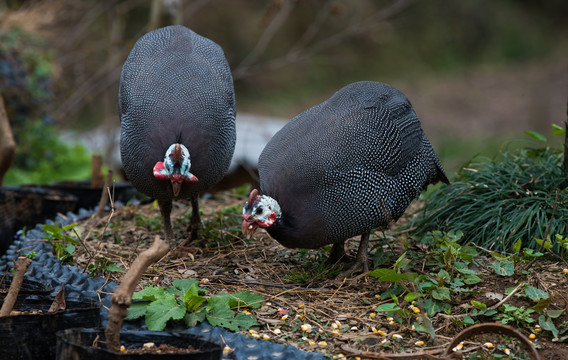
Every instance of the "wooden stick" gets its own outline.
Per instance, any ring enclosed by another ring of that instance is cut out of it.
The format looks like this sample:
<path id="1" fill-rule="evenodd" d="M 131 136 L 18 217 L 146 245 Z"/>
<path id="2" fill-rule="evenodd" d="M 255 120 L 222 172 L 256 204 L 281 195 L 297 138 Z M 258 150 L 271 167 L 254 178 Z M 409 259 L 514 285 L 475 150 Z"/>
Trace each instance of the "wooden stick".
<path id="1" fill-rule="evenodd" d="M 28 258 L 24 257 L 18 257 L 15 266 L 15 273 L 8 293 L 5 298 L 4 302 L 0 310 L 0 316 L 8 316 L 12 311 L 18 295 L 20 291 L 24 278 L 27 269 L 32 262 L 32 260 Z"/>
<path id="2" fill-rule="evenodd" d="M 131 303 L 133 293 L 135 288 L 146 269 L 152 264 L 167 254 L 170 248 L 167 242 L 156 236 L 154 241 L 151 247 L 143 252 L 135 259 L 127 273 L 123 277 L 121 283 L 112 295 L 111 302 L 111 307 L 109 311 L 107 328 L 105 329 L 105 333 L 107 344 L 107 348 L 112 351 L 119 351 L 120 345 L 120 331 L 124 317 L 128 314 L 128 309 Z"/>

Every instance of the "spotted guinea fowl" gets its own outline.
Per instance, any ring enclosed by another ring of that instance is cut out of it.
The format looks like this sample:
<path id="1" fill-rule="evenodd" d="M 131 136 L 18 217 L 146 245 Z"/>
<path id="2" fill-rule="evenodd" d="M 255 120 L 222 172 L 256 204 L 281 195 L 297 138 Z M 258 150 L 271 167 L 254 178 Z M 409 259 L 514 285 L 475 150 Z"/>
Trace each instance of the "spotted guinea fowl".
<path id="1" fill-rule="evenodd" d="M 256 189 L 252 190 L 243 208 L 242 230 L 249 237 L 260 227 L 266 229 L 270 235 L 287 248 L 318 248 L 327 244 L 333 244 L 328 262 L 334 263 L 344 257 L 344 240 L 357 235 L 362 235 L 355 263 L 340 276 L 345 277 L 357 271 L 368 272 L 367 257 L 368 239 L 372 229 L 385 227 L 400 217 L 414 198 L 430 184 L 448 181 L 440 162 L 424 133 L 408 99 L 401 92 L 383 83 L 364 81 L 351 84 L 341 89 L 326 101 L 298 115 L 283 127 L 268 143 L 259 158 L 260 194 Z"/>
<path id="2" fill-rule="evenodd" d="M 118 101 L 121 124 L 120 150 L 123 167 L 128 179 L 140 192 L 158 200 L 166 239 L 174 239 L 170 217 L 173 198 L 190 198 L 192 205 L 191 225 L 195 236 L 195 229 L 201 225 L 198 204 L 198 193 L 207 190 L 221 179 L 230 165 L 236 139 L 235 120 L 236 111 L 232 75 L 223 51 L 216 43 L 182 26 L 170 26 L 147 33 L 136 42 L 123 67 L 120 82 Z"/>

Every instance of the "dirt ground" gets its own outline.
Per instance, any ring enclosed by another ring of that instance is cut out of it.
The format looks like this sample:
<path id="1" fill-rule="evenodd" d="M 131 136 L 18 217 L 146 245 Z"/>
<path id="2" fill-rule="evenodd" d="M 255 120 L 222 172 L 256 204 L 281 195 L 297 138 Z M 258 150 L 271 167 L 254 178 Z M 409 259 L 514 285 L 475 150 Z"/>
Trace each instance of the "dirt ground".
<path id="1" fill-rule="evenodd" d="M 258 231 L 252 239 L 247 241 L 240 233 L 241 207 L 246 198 L 233 191 L 226 191 L 200 201 L 205 228 L 202 243 L 196 242 L 174 256 L 173 251 L 148 269 L 140 283 L 138 290 L 147 285 L 169 286 L 172 281 L 181 278 L 197 278 L 210 296 L 221 291 L 234 292 L 248 290 L 264 296 L 265 300 L 261 308 L 250 310 L 260 324 L 243 333 L 249 336 L 291 345 L 307 351 L 320 352 L 334 358 L 379 358 L 379 354 L 415 353 L 429 351 L 439 356 L 455 336 L 467 326 L 458 323 L 466 311 L 465 306 L 475 300 L 491 306 L 504 296 L 506 288 L 514 287 L 520 282 L 525 282 L 555 295 L 549 309 L 568 309 L 568 282 L 562 264 L 549 260 L 538 261 L 527 274 L 508 277 L 500 276 L 487 267 L 478 268 L 483 280 L 475 286 L 476 293 L 450 299 L 451 314 L 439 313 L 429 318 L 435 331 L 435 337 L 412 329 L 412 321 L 395 322 L 387 319 L 387 314 L 375 311 L 376 307 L 391 300 L 378 298 L 391 284 L 363 274 L 341 282 L 333 277 L 334 272 L 319 266 L 325 257 L 320 251 L 285 248 L 262 231 Z M 137 254 L 148 247 L 155 235 L 162 235 L 159 210 L 154 203 L 142 205 L 117 207 L 111 217 L 108 212 L 103 219 L 80 222 L 83 240 L 96 259 L 105 257 L 127 270 Z M 488 334 L 466 341 L 463 349 L 466 355 L 483 353 L 483 344 L 489 341 L 494 343 L 496 352 L 507 358 L 524 359 L 516 349 L 521 345 L 514 338 Z M 568 359 L 568 346 L 564 343 L 553 340 L 550 331 L 540 331 L 525 327 L 516 327 L 527 337 L 534 332 L 536 337 L 532 342 L 536 345 L 541 359 Z M 407 249 L 419 254 L 428 250 L 422 245 L 404 245 L 406 236 L 404 232 L 389 232 L 372 235 L 370 249 L 383 246 L 394 253 L 394 260 Z M 177 239 L 186 239 L 191 206 L 187 202 L 176 201 L 172 218 Z M 74 257 L 80 268 L 93 261 L 83 247 L 78 247 Z M 513 296 L 506 300 L 508 305 L 529 307 L 534 305 L 527 297 Z M 357 251 L 358 241 L 349 240 L 346 247 L 347 253 L 353 255 Z M 105 272 L 100 274 L 109 280 L 120 281 L 120 272 Z M 564 312 L 555 322 L 561 331 L 568 318 Z M 428 273 L 423 263 L 415 262 L 414 271 Z M 504 348 L 514 349 L 510 356 L 503 355 Z M 489 262 L 488 258 L 480 258 L 480 263 Z M 392 262 L 382 266 L 392 268 Z M 417 317 L 424 317 L 423 311 Z"/>

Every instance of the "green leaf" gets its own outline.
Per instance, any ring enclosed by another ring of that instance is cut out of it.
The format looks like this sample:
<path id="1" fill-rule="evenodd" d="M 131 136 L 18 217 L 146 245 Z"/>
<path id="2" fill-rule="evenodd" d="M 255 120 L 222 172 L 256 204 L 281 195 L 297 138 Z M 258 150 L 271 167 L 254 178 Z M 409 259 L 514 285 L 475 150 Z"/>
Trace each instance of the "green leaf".
<path id="1" fill-rule="evenodd" d="M 566 310 L 562 309 L 557 310 L 549 309 L 547 310 L 546 311 L 546 315 L 551 318 L 557 318 Z"/>
<path id="2" fill-rule="evenodd" d="M 544 247 L 544 249 L 552 249 L 553 246 L 549 238 L 544 242 L 544 246 L 543 244 L 543 240 L 541 239 L 535 238 L 534 240 L 540 245 Z"/>
<path id="3" fill-rule="evenodd" d="M 465 275 L 464 278 L 464 282 L 469 285 L 477 284 L 478 283 L 482 281 L 482 280 L 479 276 L 475 275 Z"/>
<path id="4" fill-rule="evenodd" d="M 167 294 L 163 288 L 153 286 L 149 286 L 144 288 L 140 291 L 133 293 L 132 299 L 135 300 L 141 299 L 153 301 L 173 296 L 172 294 Z"/>
<path id="5" fill-rule="evenodd" d="M 392 312 L 397 311 L 402 309 L 396 304 L 394 303 L 382 303 L 384 304 L 380 304 L 375 310 L 375 311 L 380 312 Z"/>
<path id="6" fill-rule="evenodd" d="M 206 315 L 207 313 L 205 308 L 202 308 L 201 310 L 193 312 L 189 312 L 184 316 L 184 320 L 185 324 L 189 327 L 193 327 L 197 326 L 197 324 L 202 322 L 206 319 Z"/>
<path id="7" fill-rule="evenodd" d="M 425 311 L 428 315 L 428 317 L 432 317 L 438 313 L 444 310 L 444 308 L 442 304 L 438 302 L 431 299 L 427 299 L 425 302 L 424 307 L 425 307 Z"/>
<path id="8" fill-rule="evenodd" d="M 117 264 L 112 263 L 108 265 L 107 264 L 104 268 L 104 271 L 115 272 L 125 273 L 125 271 Z"/>
<path id="9" fill-rule="evenodd" d="M 546 292 L 542 290 L 535 287 L 528 285 L 525 290 L 525 294 L 532 300 L 534 301 L 538 301 L 542 299 L 546 299 L 550 297 L 550 295 Z"/>
<path id="10" fill-rule="evenodd" d="M 562 136 L 566 134 L 566 129 L 565 129 L 560 126 L 556 124 L 552 124 L 553 131 L 552 135 L 555 136 Z"/>
<path id="11" fill-rule="evenodd" d="M 541 328 L 545 330 L 550 331 L 553 333 L 554 338 L 558 338 L 559 332 L 555 325 L 550 317 L 547 317 L 543 315 L 539 316 L 539 324 Z"/>
<path id="12" fill-rule="evenodd" d="M 201 305 L 206 299 L 206 298 L 199 295 L 198 294 L 198 288 L 196 284 L 194 282 L 187 290 L 184 296 L 183 300 L 188 311 L 192 312 L 198 309 Z"/>
<path id="13" fill-rule="evenodd" d="M 518 253 L 520 251 L 522 242 L 521 238 L 519 238 L 514 244 L 512 250 L 514 254 Z"/>
<path id="14" fill-rule="evenodd" d="M 496 274 L 503 276 L 512 276 L 514 273 L 514 266 L 511 262 L 507 261 L 495 261 L 494 264 L 494 270 Z"/>
<path id="15" fill-rule="evenodd" d="M 423 294 L 419 292 L 410 292 L 404 296 L 404 300 L 408 302 L 411 302 L 417 299 L 418 298 L 423 296 Z"/>
<path id="16" fill-rule="evenodd" d="M 486 316 L 490 316 L 494 315 L 498 313 L 498 311 L 494 309 L 490 309 L 488 310 L 483 313 L 485 317 Z"/>
<path id="17" fill-rule="evenodd" d="M 543 135 L 537 132 L 531 131 L 525 131 L 525 134 L 529 136 L 538 141 L 542 142 L 546 142 L 547 140 L 547 138 Z"/>
<path id="18" fill-rule="evenodd" d="M 421 315 L 423 316 L 420 316 L 421 323 L 415 322 L 413 323 L 415 330 L 427 333 L 433 339 L 436 337 L 435 330 L 429 318 L 428 317 Z"/>
<path id="19" fill-rule="evenodd" d="M 230 297 L 228 304 L 230 308 L 249 307 L 254 309 L 259 307 L 263 304 L 261 304 L 264 299 L 261 295 L 246 290 L 241 292 L 229 295 Z"/>
<path id="20" fill-rule="evenodd" d="M 72 223 L 62 227 L 63 230 L 67 231 L 72 229 L 78 225 L 76 223 Z"/>
<path id="21" fill-rule="evenodd" d="M 207 312 L 206 317 L 208 322 L 213 326 L 219 326 L 235 332 L 239 331 L 242 329 L 247 329 L 258 324 L 258 322 L 250 315 L 244 313 L 240 313 L 235 316 L 235 314 L 225 303 L 217 303 L 216 305 L 211 307 Z"/>
<path id="22" fill-rule="evenodd" d="M 190 279 L 182 279 L 174 280 L 172 283 L 173 286 L 180 291 L 180 295 L 186 293 L 191 286 L 195 285 L 195 286 L 197 290 L 198 294 L 202 295 L 206 292 L 204 288 L 199 288 L 199 283 L 196 279 L 192 278 Z"/>
<path id="23" fill-rule="evenodd" d="M 396 270 L 392 269 L 380 268 L 382 269 L 376 269 L 372 271 L 367 275 L 371 276 L 376 277 L 380 280 L 378 281 L 399 283 L 403 280 L 414 282 L 419 275 L 415 273 L 398 273 Z"/>
<path id="24" fill-rule="evenodd" d="M 476 322 L 469 316 L 464 316 L 462 320 L 463 323 L 467 325 L 472 325 Z"/>
<path id="25" fill-rule="evenodd" d="M 178 303 L 174 297 L 154 301 L 147 306 L 146 313 L 146 325 L 149 330 L 155 330 L 160 331 L 164 329 L 168 320 L 178 320 L 183 318 L 186 313 L 185 306 Z"/>
<path id="26" fill-rule="evenodd" d="M 483 310 L 487 308 L 487 305 L 481 302 L 477 301 L 473 300 L 475 301 L 471 301 L 472 304 L 475 308 Z"/>
<path id="27" fill-rule="evenodd" d="M 144 316 L 146 312 L 146 310 L 147 306 L 151 303 L 148 301 L 135 301 L 137 302 L 132 302 L 130 307 L 128 309 L 128 315 L 123 319 L 128 320 L 134 320 Z"/>
<path id="28" fill-rule="evenodd" d="M 434 299 L 441 300 L 450 300 L 450 291 L 448 288 L 442 287 L 437 287 L 436 289 L 432 291 L 432 296 Z"/>

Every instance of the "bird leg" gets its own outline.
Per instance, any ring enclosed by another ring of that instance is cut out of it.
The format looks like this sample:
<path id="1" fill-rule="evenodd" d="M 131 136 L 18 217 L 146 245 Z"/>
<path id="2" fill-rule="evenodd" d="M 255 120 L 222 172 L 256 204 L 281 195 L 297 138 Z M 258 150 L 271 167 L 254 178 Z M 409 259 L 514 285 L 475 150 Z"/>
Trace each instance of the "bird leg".
<path id="1" fill-rule="evenodd" d="M 346 256 L 344 248 L 344 241 L 336 243 L 334 243 L 331 250 L 328 258 L 326 261 L 326 265 L 328 266 L 332 266 L 338 263 L 343 260 L 344 261 Z"/>
<path id="2" fill-rule="evenodd" d="M 169 244 L 172 249 L 175 245 L 174 236 L 171 223 L 171 219 L 172 201 L 170 200 L 163 201 L 158 199 L 158 203 L 160 208 L 162 219 L 163 227 L 165 235 L 165 239 Z"/>
<path id="3" fill-rule="evenodd" d="M 340 279 L 346 278 L 353 275 L 356 272 L 360 272 L 365 273 L 369 271 L 368 264 L 367 256 L 369 239 L 370 235 L 370 231 L 367 231 L 361 235 L 360 243 L 357 254 L 354 262 L 349 269 L 340 274 L 337 278 Z M 333 253 L 333 247 L 332 250 Z"/>
<path id="4" fill-rule="evenodd" d="M 190 240 L 194 240 L 199 238 L 199 233 L 197 232 L 203 228 L 203 224 L 200 217 L 198 197 L 196 196 L 191 197 L 192 213 L 190 224 L 187 230 L 190 234 Z"/>
<path id="5" fill-rule="evenodd" d="M 152 264 L 167 254 L 170 249 L 169 243 L 156 236 L 151 247 L 139 254 L 132 264 L 129 270 L 123 277 L 120 284 L 116 289 L 111 298 L 111 307 L 108 314 L 108 321 L 105 333 L 108 349 L 118 352 L 120 347 L 120 331 L 124 317 L 128 314 L 128 309 L 131 304 L 132 299 L 132 295 L 144 271 Z"/>

